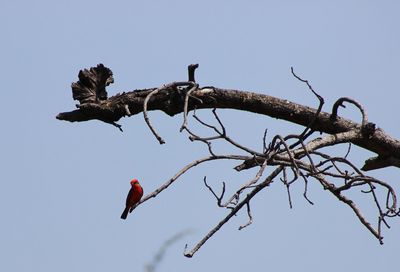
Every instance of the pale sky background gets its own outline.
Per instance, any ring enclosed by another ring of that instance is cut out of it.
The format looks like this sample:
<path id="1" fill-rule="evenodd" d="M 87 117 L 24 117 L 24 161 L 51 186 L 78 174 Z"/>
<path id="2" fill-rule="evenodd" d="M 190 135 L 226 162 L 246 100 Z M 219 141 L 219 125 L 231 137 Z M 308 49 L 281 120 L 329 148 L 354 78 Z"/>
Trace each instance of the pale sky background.
<path id="1" fill-rule="evenodd" d="M 316 100 L 303 85 L 291 76 L 289 67 L 294 66 L 297 73 L 308 80 L 326 100 L 325 111 L 329 110 L 336 99 L 345 95 L 356 99 L 368 110 L 369 119 L 398 140 L 400 136 L 398 121 L 394 117 L 399 105 L 400 21 L 400 1 L 75 1 L 34 1 L 0 0 L 0 76 L 1 80 L 0 203 L 0 271 L 20 271 L 143 271 L 165 240 L 183 230 L 190 229 L 194 232 L 171 246 L 157 271 L 361 271 L 398 270 L 398 253 L 400 249 L 400 221 L 393 221 L 391 230 L 385 229 L 383 246 L 361 225 L 348 207 L 336 200 L 314 182 L 310 183 L 309 196 L 316 204 L 311 207 L 302 197 L 302 184 L 295 186 L 292 192 L 294 208 L 289 210 L 285 187 L 278 181 L 258 195 L 252 203 L 254 224 L 240 232 L 236 229 L 248 219 L 242 212 L 225 226 L 190 260 L 183 256 L 184 245 L 194 246 L 227 212 L 217 207 L 213 198 L 201 182 L 204 175 L 218 191 L 224 180 L 231 191 L 252 176 L 254 171 L 238 174 L 233 170 L 234 162 L 204 165 L 183 176 L 173 187 L 141 206 L 124 221 L 120 219 L 130 179 L 136 176 L 148 194 L 189 162 L 206 154 L 205 145 L 189 142 L 186 135 L 178 132 L 183 116 L 170 117 L 160 112 L 150 112 L 151 120 L 168 144 L 160 146 L 147 128 L 141 115 L 121 120 L 125 133 L 98 121 L 71 123 L 58 121 L 54 118 L 59 112 L 74 110 L 70 83 L 77 80 L 78 70 L 102 63 L 113 70 L 115 83 L 108 88 L 109 95 L 134 89 L 155 87 L 174 81 L 186 79 L 188 63 L 200 63 L 196 78 L 199 84 L 256 91 L 316 107 Z M 219 111 L 230 135 L 239 141 L 255 148 L 261 148 L 263 129 L 269 128 L 270 135 L 298 132 L 302 129 L 288 123 L 247 113 Z M 398 168 L 369 173 L 391 182 L 400 190 Z M 358 166 L 372 154 L 354 147 L 352 157 Z M 356 121 L 360 120 L 359 112 L 349 106 L 341 114 Z M 365 212 L 376 223 L 374 206 L 366 206 Z"/>

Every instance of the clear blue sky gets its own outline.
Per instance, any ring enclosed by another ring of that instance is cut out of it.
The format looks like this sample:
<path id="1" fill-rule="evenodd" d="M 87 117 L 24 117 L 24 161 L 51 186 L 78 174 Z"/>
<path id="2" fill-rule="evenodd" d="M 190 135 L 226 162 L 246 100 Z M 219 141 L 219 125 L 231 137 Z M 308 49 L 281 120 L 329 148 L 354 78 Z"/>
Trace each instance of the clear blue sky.
<path id="1" fill-rule="evenodd" d="M 399 121 L 394 119 L 399 104 L 400 22 L 398 1 L 65 1 L 34 1 L 0 0 L 0 76 L 1 80 L 0 203 L 0 271 L 142 271 L 166 239 L 183 230 L 190 229 L 194 232 L 171 246 L 157 271 L 357 271 L 395 270 L 400 249 L 400 229 L 398 221 L 392 223 L 392 229 L 384 231 L 385 245 L 381 246 L 357 220 L 351 211 L 315 184 L 310 184 L 309 197 L 317 204 L 310 207 L 302 197 L 302 185 L 293 188 L 294 210 L 288 208 L 285 188 L 278 182 L 259 194 L 252 204 L 255 223 L 247 229 L 238 232 L 237 227 L 248 219 L 243 212 L 225 226 L 191 260 L 182 256 L 185 243 L 192 246 L 227 213 L 217 208 L 214 200 L 202 183 L 204 174 L 217 189 L 224 180 L 231 190 L 248 179 L 254 172 L 235 174 L 232 163 L 208 164 L 185 175 L 168 191 L 141 206 L 125 221 L 119 220 L 131 177 L 141 180 L 146 193 L 150 192 L 190 161 L 207 153 L 203 145 L 190 143 L 179 131 L 181 116 L 171 118 L 160 112 L 149 113 L 153 122 L 168 144 L 160 146 L 152 136 L 140 115 L 121 120 L 125 133 L 101 122 L 69 123 L 55 120 L 56 113 L 74 109 L 70 85 L 77 77 L 78 70 L 103 63 L 114 71 L 115 83 L 108 89 L 109 95 L 122 91 L 159 86 L 169 82 L 186 79 L 186 66 L 191 63 L 201 63 L 196 77 L 200 84 L 255 91 L 316 107 L 315 98 L 289 73 L 292 65 L 297 73 L 308 79 L 319 93 L 326 98 L 326 111 L 341 96 L 353 97 L 366 107 L 370 119 L 396 138 L 400 138 Z M 232 137 L 255 148 L 261 148 L 262 131 L 268 126 L 271 135 L 300 131 L 299 127 L 246 113 L 220 111 Z M 399 169 L 388 169 L 371 173 L 398 186 Z M 353 158 L 359 166 L 371 153 L 354 148 Z M 341 113 L 347 117 L 359 121 L 359 113 L 350 107 Z M 365 205 L 365 214 L 374 216 L 375 208 Z"/>

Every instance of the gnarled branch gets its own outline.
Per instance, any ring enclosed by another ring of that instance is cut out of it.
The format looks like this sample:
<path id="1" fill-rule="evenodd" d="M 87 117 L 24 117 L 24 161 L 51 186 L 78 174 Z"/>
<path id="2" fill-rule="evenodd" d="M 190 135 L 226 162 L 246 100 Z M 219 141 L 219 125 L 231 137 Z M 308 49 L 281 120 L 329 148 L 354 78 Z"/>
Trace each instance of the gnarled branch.
<path id="1" fill-rule="evenodd" d="M 212 87 L 200 87 L 193 89 L 193 82 L 183 82 L 169 84 L 164 87 L 162 92 L 154 92 L 157 88 L 138 90 L 117 94 L 106 99 L 107 95 L 104 87 L 113 82 L 111 70 L 100 64 L 97 66 L 105 68 L 101 69 L 90 68 L 90 73 L 84 71 L 79 72 L 87 77 L 83 82 L 80 75 L 80 81 L 72 85 L 80 84 L 82 92 L 93 94 L 99 93 L 99 99 L 80 99 L 81 104 L 77 110 L 59 113 L 56 118 L 62 120 L 73 122 L 79 122 L 97 119 L 115 125 L 117 121 L 126 116 L 132 116 L 145 111 L 145 104 L 148 111 L 159 110 L 171 116 L 185 111 L 184 102 L 190 89 L 190 97 L 197 98 L 187 101 L 187 112 L 196 109 L 207 109 L 220 108 L 240 110 L 256 113 L 284 120 L 307 127 L 314 131 L 324 132 L 332 135 L 361 128 L 361 124 L 337 116 L 334 110 L 334 119 L 330 113 L 322 111 L 316 116 L 318 110 L 282 99 L 258 93 Z M 395 160 L 387 160 L 382 167 L 393 166 L 398 167 L 400 158 L 400 142 L 386 134 L 382 129 L 378 128 L 371 131 L 369 137 L 361 137 L 353 140 L 352 143 L 366 149 L 376 153 L 382 158 L 393 157 Z M 78 89 L 74 89 L 74 98 L 81 97 Z M 104 69 L 107 69 L 110 78 L 104 78 Z M 150 94 L 153 94 L 147 103 L 143 103 Z M 102 78 L 101 84 L 92 84 Z M 380 167 L 375 165 L 373 169 Z M 370 169 L 366 166 L 365 170 Z"/>

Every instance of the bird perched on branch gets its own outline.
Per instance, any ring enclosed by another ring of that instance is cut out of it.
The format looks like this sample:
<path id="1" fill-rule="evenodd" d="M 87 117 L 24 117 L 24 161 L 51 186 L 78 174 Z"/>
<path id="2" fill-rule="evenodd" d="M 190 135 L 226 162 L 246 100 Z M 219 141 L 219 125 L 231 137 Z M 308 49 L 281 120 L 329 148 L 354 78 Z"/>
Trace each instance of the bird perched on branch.
<path id="1" fill-rule="evenodd" d="M 126 219 L 128 215 L 128 213 L 132 212 L 133 208 L 140 200 L 143 195 L 143 189 L 139 183 L 138 179 L 134 179 L 130 181 L 131 187 L 126 199 L 126 206 L 121 216 L 121 219 Z"/>

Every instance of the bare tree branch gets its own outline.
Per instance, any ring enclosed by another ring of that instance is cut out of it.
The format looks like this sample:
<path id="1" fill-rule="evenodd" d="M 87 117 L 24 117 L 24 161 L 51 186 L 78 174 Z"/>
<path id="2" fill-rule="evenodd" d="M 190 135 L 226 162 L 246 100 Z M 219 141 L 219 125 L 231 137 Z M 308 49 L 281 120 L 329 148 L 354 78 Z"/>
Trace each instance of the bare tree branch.
<path id="1" fill-rule="evenodd" d="M 253 168 L 258 168 L 254 176 L 233 190 L 233 194 L 225 198 L 226 187 L 235 185 L 223 182 L 221 194 L 217 194 L 207 182 L 204 174 L 204 184 L 216 200 L 217 206 L 229 210 L 228 214 L 214 227 L 189 251 L 185 248 L 184 256 L 192 257 L 216 232 L 245 206 L 248 219 L 246 223 L 239 226 L 239 230 L 253 224 L 250 202 L 259 192 L 268 186 L 279 176 L 286 189 L 290 208 L 293 206 L 290 188 L 295 183 L 304 183 L 303 196 L 308 203 L 313 204 L 308 195 L 309 182 L 313 181 L 350 208 L 364 227 L 383 244 L 382 227 L 390 228 L 389 221 L 395 217 L 400 217 L 400 211 L 395 187 L 385 181 L 367 175 L 362 171 L 392 166 L 400 167 L 400 141 L 392 138 L 368 120 L 366 111 L 360 103 L 350 98 L 339 98 L 334 105 L 331 114 L 321 111 L 325 101 L 313 88 L 309 82 L 297 76 L 292 67 L 291 72 L 295 78 L 306 84 L 319 101 L 318 109 L 314 109 L 284 100 L 265 95 L 235 90 L 226 90 L 213 87 L 200 87 L 195 81 L 194 71 L 199 65 L 189 65 L 188 70 L 189 81 L 185 82 L 174 82 L 160 87 L 119 94 L 108 98 L 105 87 L 113 81 L 111 70 L 101 65 L 80 72 L 78 82 L 73 85 L 73 97 L 79 101 L 78 110 L 58 114 L 57 119 L 71 121 L 85 121 L 97 119 L 123 129 L 116 122 L 124 116 L 130 116 L 143 112 L 145 122 L 160 143 L 165 143 L 151 124 L 148 115 L 149 110 L 160 110 L 172 116 L 183 112 L 183 121 L 180 131 L 185 131 L 191 141 L 199 141 L 207 145 L 210 155 L 189 163 L 168 180 L 142 199 L 134 208 L 155 197 L 177 181 L 187 171 L 205 162 L 219 160 L 235 160 L 241 163 L 233 168 L 238 171 Z M 232 139 L 223 121 L 217 114 L 217 108 L 227 108 L 253 112 L 292 122 L 306 127 L 300 134 L 275 135 L 268 144 L 266 128 L 263 135 L 261 151 L 255 150 Z M 361 169 L 348 159 L 352 144 L 374 152 L 379 156 L 367 160 Z M 339 117 L 338 108 L 345 102 L 353 104 L 360 110 L 362 117 L 361 124 Z M 365 216 L 359 206 L 359 197 L 371 197 L 370 203 L 376 210 L 377 224 L 371 224 L 370 218 Z M 215 141 L 219 141 L 233 150 L 243 155 L 216 154 L 212 147 Z M 329 147 L 341 144 L 349 144 L 345 156 L 330 156 Z M 215 120 L 210 123 L 204 121 L 196 115 L 196 109 L 211 109 Z M 202 136 L 203 132 L 194 132 L 190 125 L 193 119 L 209 136 Z M 193 109 L 193 118 L 188 114 Z M 316 136 L 316 132 L 325 132 Z"/>
<path id="2" fill-rule="evenodd" d="M 245 205 L 260 191 L 271 183 L 272 183 L 274 178 L 282 171 L 283 167 L 281 166 L 275 169 L 265 180 L 254 188 L 246 197 L 246 198 L 233 208 L 231 212 L 223 219 L 212 229 L 210 230 L 208 234 L 203 237 L 195 246 L 193 249 L 188 252 L 184 253 L 185 256 L 191 258 L 202 246 L 209 239 L 226 223 Z"/>

